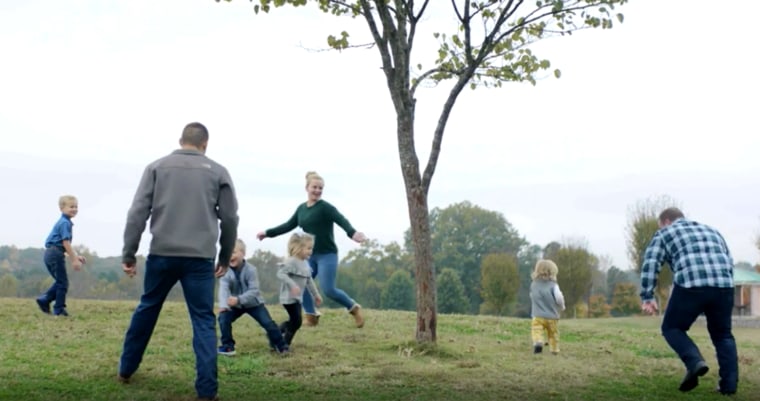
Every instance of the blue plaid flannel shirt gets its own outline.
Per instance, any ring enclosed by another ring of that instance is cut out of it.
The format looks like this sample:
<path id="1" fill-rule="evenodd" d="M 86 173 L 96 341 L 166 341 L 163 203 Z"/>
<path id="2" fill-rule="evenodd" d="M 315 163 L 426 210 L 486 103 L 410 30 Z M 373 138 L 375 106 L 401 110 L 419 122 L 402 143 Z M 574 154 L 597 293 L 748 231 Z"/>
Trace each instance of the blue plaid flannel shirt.
<path id="1" fill-rule="evenodd" d="M 718 231 L 708 226 L 682 218 L 679 218 L 671 224 L 658 230 L 646 249 L 641 269 L 641 301 L 650 301 L 654 299 L 654 291 L 658 274 L 663 264 L 668 263 L 674 274 L 673 283 L 683 288 L 700 287 L 711 287 L 730 288 L 734 286 L 733 279 L 733 262 L 730 252 L 724 239 Z"/>

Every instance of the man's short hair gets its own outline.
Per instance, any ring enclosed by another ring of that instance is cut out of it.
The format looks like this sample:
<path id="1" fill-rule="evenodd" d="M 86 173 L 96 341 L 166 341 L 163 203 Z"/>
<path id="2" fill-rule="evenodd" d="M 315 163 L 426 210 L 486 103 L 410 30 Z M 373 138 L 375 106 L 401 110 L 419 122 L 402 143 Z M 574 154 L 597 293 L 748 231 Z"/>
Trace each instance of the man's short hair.
<path id="1" fill-rule="evenodd" d="M 208 142 L 209 136 L 207 128 L 203 124 L 196 122 L 192 122 L 194 123 L 187 124 L 182 133 L 181 143 L 198 147 L 200 147 Z"/>
<path id="2" fill-rule="evenodd" d="M 671 207 L 662 211 L 659 216 L 659 222 L 663 222 L 668 221 L 673 222 L 679 218 L 683 218 L 685 217 L 682 211 L 675 207 Z"/>

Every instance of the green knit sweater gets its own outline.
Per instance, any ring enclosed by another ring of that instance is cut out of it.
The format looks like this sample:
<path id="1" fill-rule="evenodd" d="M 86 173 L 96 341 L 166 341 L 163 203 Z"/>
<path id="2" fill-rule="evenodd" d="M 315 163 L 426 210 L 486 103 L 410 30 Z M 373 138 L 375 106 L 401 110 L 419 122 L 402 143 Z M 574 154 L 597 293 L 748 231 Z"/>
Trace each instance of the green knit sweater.
<path id="1" fill-rule="evenodd" d="M 314 243 L 313 253 L 318 254 L 337 253 L 337 247 L 335 243 L 333 225 L 337 224 L 345 231 L 349 238 L 353 237 L 356 231 L 345 217 L 333 205 L 321 199 L 311 206 L 307 206 L 306 202 L 299 205 L 291 218 L 286 222 L 276 227 L 268 229 L 265 233 L 267 237 L 275 237 L 288 232 L 299 226 L 307 233 L 315 236 Z"/>

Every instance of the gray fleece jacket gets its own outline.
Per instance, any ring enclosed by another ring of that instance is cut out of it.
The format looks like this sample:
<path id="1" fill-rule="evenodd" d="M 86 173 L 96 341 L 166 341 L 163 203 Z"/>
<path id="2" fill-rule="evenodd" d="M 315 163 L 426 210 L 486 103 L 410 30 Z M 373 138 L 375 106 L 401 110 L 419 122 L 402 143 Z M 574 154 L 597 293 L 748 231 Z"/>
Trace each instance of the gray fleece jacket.
<path id="1" fill-rule="evenodd" d="M 218 300 L 219 308 L 231 308 L 227 303 L 227 299 L 231 296 L 238 296 L 238 304 L 232 308 L 249 308 L 264 304 L 265 301 L 260 291 L 256 267 L 244 261 L 242 266 L 229 268 L 224 276 L 219 279 Z"/>
<path id="2" fill-rule="evenodd" d="M 147 165 L 127 215 L 122 256 L 122 263 L 134 263 L 141 236 L 149 217 L 152 237 L 149 253 L 162 256 L 192 257 L 216 259 L 216 242 L 219 241 L 218 264 L 228 266 L 237 235 L 238 216 L 237 212 L 238 206 L 232 181 L 227 169 L 196 150 L 180 149 Z"/>
<path id="3" fill-rule="evenodd" d="M 277 275 L 281 282 L 280 291 L 280 304 L 292 304 L 298 302 L 303 303 L 303 292 L 307 287 L 312 297 L 316 297 L 319 293 L 314 281 L 311 276 L 311 268 L 307 261 L 293 257 L 289 257 L 283 263 L 279 264 Z M 291 295 L 290 291 L 294 286 L 298 286 L 301 290 L 298 296 Z"/>

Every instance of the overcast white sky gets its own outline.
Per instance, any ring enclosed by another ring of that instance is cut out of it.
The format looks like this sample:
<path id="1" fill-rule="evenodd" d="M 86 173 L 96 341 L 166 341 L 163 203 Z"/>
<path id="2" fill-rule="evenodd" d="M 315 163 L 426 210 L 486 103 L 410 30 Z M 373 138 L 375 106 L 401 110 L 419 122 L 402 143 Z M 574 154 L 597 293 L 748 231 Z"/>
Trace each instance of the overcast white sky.
<path id="1" fill-rule="evenodd" d="M 314 9 L 284 9 L 256 16 L 247 0 L 219 4 L 211 0 L 71 0 L 29 0 L 0 2 L 0 176 L 2 180 L 0 244 L 40 247 L 58 215 L 57 196 L 70 192 L 81 199 L 74 240 L 107 257 L 120 254 L 125 216 L 144 165 L 176 148 L 182 126 L 196 120 L 210 128 L 209 156 L 229 167 L 240 199 L 240 235 L 250 245 L 283 254 L 286 237 L 256 242 L 254 233 L 285 221 L 304 198 L 303 177 L 306 170 L 316 170 L 326 178 L 325 199 L 336 205 L 357 228 L 382 242 L 400 241 L 409 225 L 395 138 L 395 120 L 376 49 L 325 53 L 306 50 L 324 47 L 326 35 L 347 29 L 359 43 L 368 37 L 361 21 L 322 15 Z M 451 117 L 430 195 L 430 207 L 444 207 L 464 200 L 501 213 L 532 243 L 541 245 L 564 238 L 584 238 L 594 253 L 610 256 L 616 265 L 627 268 L 625 229 L 628 208 L 640 199 L 666 194 L 680 201 L 688 216 L 721 229 L 737 260 L 760 262 L 753 240 L 760 230 L 760 134 L 756 120 L 760 84 L 755 25 L 760 3 L 747 0 L 720 7 L 706 0 L 634 1 L 622 8 L 626 22 L 609 31 L 593 30 L 543 43 L 534 50 L 564 72 L 561 79 L 543 78 L 536 87 L 511 83 L 500 89 L 464 90 Z M 419 91 L 417 124 L 419 155 L 426 162 L 432 130 L 448 89 L 448 85 Z M 448 2 L 437 2 L 418 32 L 414 61 L 429 67 L 435 55 L 432 31 L 454 31 Z M 342 255 L 355 247 L 338 228 L 336 234 Z M 147 232 L 140 252 L 147 252 Z"/>

